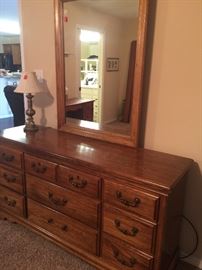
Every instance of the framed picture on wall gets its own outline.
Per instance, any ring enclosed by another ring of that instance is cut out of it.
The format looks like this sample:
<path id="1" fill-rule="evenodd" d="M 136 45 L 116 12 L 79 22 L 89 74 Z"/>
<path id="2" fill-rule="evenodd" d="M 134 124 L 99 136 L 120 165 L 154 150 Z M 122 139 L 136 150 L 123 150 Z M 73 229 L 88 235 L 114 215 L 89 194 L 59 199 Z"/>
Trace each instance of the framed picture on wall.
<path id="1" fill-rule="evenodd" d="M 118 71 L 119 69 L 119 58 L 107 58 L 106 67 L 107 71 Z"/>

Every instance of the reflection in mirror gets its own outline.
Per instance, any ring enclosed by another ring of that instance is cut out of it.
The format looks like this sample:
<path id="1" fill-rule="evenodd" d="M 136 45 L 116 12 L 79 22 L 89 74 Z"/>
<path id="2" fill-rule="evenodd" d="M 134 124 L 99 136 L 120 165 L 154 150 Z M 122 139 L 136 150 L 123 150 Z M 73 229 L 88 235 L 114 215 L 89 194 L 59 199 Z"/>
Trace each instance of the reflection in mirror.
<path id="1" fill-rule="evenodd" d="M 10 128 L 11 127 L 24 124 L 24 102 L 22 94 L 17 94 L 13 92 L 19 79 L 21 75 L 21 59 L 20 36 L 20 31 L 18 5 L 18 0 L 8 1 L 0 0 L 0 129 Z"/>
<path id="2" fill-rule="evenodd" d="M 79 122 L 79 126 L 95 129 L 99 128 L 112 132 L 130 135 L 130 122 L 131 106 L 133 94 L 135 59 L 138 22 L 138 14 L 139 0 L 102 0 L 96 1 L 86 0 L 66 1 L 63 8 L 64 16 L 64 52 L 65 74 L 65 115 L 67 123 L 71 122 L 75 123 Z"/>

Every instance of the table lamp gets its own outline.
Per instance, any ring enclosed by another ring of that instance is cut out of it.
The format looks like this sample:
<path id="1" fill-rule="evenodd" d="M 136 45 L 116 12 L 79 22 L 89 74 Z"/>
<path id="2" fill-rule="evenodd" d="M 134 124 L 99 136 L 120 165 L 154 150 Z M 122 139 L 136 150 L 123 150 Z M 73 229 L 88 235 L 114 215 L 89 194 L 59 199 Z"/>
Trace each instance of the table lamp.
<path id="1" fill-rule="evenodd" d="M 27 102 L 27 106 L 26 113 L 27 117 L 24 129 L 25 133 L 26 132 L 32 131 L 31 132 L 39 130 L 37 129 L 39 128 L 35 125 L 33 117 L 35 113 L 35 111 L 32 106 L 32 99 L 34 95 L 35 94 L 41 91 L 40 90 L 39 84 L 37 80 L 36 74 L 33 72 L 23 72 L 21 76 L 21 78 L 17 87 L 14 92 L 26 94 Z"/>

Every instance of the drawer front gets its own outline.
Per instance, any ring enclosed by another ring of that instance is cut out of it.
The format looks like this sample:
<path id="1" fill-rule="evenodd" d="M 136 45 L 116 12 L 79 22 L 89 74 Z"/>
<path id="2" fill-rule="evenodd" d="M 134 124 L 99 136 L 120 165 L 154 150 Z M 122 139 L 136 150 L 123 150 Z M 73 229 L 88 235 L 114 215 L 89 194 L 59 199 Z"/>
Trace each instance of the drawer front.
<path id="1" fill-rule="evenodd" d="M 22 153 L 16 150 L 15 150 L 8 148 L 0 147 L 0 163 L 2 163 L 8 165 L 12 167 L 21 169 L 22 165 Z"/>
<path id="2" fill-rule="evenodd" d="M 81 195 L 78 196 L 78 194 L 69 190 L 63 188 L 42 180 L 34 176 L 26 175 L 27 185 L 27 193 L 29 197 L 48 206 L 69 216 L 75 218 L 80 221 L 96 229 L 98 225 L 98 218 L 99 202 Z"/>
<path id="3" fill-rule="evenodd" d="M 49 161 L 45 160 L 35 157 L 25 154 L 25 171 L 29 173 L 38 176 L 51 182 L 55 182 L 56 174 L 56 166 L 58 165 Z"/>
<path id="4" fill-rule="evenodd" d="M 113 208 L 108 205 L 105 205 L 104 214 L 104 231 L 111 235 L 116 237 L 120 239 L 121 240 L 125 241 L 137 248 L 140 249 L 145 252 L 151 254 L 153 251 L 154 242 L 155 238 L 155 227 L 153 224 L 149 224 L 130 217 L 131 215 L 117 209 Z"/>
<path id="5" fill-rule="evenodd" d="M 83 194 L 97 198 L 100 194 L 100 182 L 98 177 L 94 176 L 84 173 L 82 173 L 67 167 L 59 166 L 58 169 L 58 174 L 57 183 L 62 186 L 78 192 L 82 194 Z"/>
<path id="6" fill-rule="evenodd" d="M 151 257 L 144 255 L 133 248 L 133 247 L 106 234 L 104 234 L 103 245 L 103 250 L 102 257 L 105 262 L 109 264 L 112 268 L 112 269 L 121 270 L 126 270 L 130 269 L 139 270 L 151 270 L 152 268 L 152 261 L 153 261 L 152 257 Z"/>
<path id="7" fill-rule="evenodd" d="M 8 190 L 8 189 L 1 186 L 0 187 L 0 207 L 4 208 L 18 215 L 23 216 L 24 212 L 24 197 L 12 191 Z"/>
<path id="8" fill-rule="evenodd" d="M 28 219 L 35 224 L 58 236 L 64 241 L 79 248 L 83 249 L 95 255 L 96 255 L 97 245 L 97 234 L 95 230 L 88 227 L 60 213 L 50 209 L 35 202 L 29 199 L 28 200 Z"/>
<path id="9" fill-rule="evenodd" d="M 118 207 L 131 212 L 134 213 L 151 220 L 157 220 L 158 214 L 158 206 L 159 198 L 156 196 L 128 187 L 121 185 L 105 180 L 104 187 L 104 198 L 105 202 L 112 204 Z"/>
<path id="10" fill-rule="evenodd" d="M 0 168 L 0 184 L 1 184 L 20 193 L 24 192 L 23 191 L 22 180 L 22 174 L 16 171 L 7 170 L 1 167 Z"/>

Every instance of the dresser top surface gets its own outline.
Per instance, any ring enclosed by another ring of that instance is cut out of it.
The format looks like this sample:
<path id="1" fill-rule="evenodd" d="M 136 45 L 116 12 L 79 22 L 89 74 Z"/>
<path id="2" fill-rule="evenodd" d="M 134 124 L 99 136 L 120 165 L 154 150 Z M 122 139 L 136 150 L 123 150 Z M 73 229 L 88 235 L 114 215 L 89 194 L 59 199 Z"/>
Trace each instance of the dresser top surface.
<path id="1" fill-rule="evenodd" d="M 29 152 L 44 154 L 44 159 L 46 159 L 46 153 L 60 158 L 66 158 L 69 160 L 75 160 L 82 166 L 108 174 L 117 177 L 126 178 L 132 182 L 140 183 L 158 190 L 168 191 L 174 187 L 178 181 L 190 168 L 193 161 L 190 159 L 146 149 L 138 148 L 133 148 L 115 144 L 100 141 L 66 133 L 52 128 L 40 128 L 39 131 L 33 133 L 27 134 L 23 131 L 23 126 L 4 130 L 0 132 L 0 145 L 9 145 Z"/>

